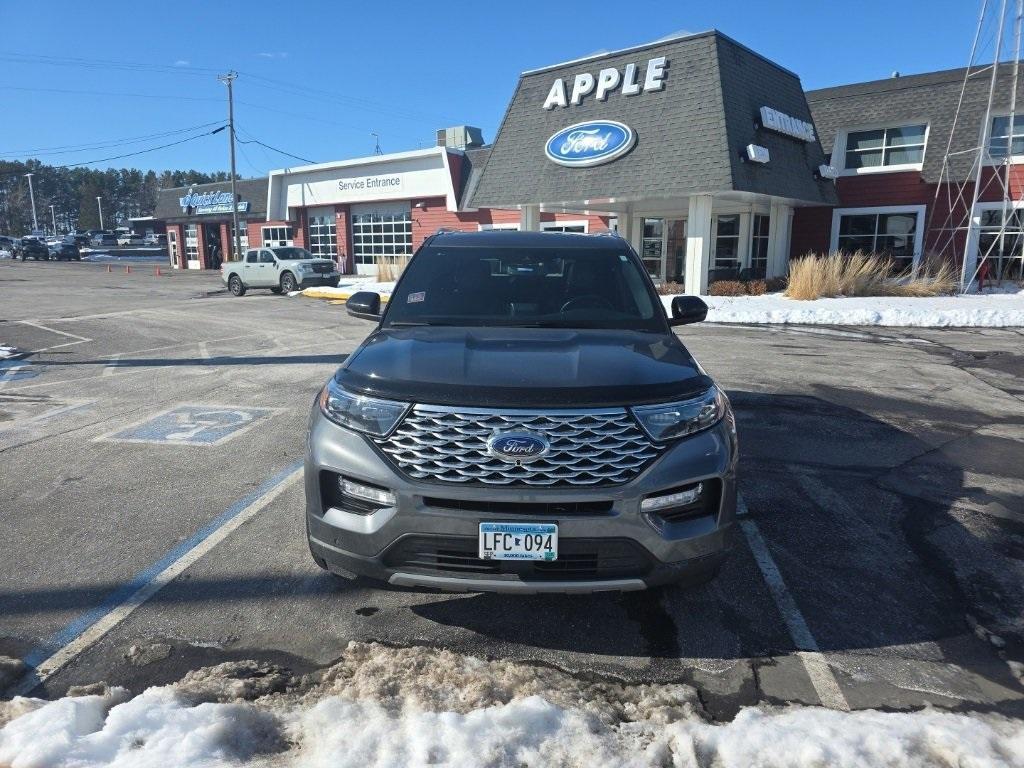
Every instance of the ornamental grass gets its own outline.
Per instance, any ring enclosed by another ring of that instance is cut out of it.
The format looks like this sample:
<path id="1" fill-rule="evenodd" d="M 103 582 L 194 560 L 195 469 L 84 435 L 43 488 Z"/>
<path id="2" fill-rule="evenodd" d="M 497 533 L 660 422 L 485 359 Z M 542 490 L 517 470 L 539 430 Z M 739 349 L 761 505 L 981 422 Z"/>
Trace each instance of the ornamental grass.
<path id="1" fill-rule="evenodd" d="M 959 282 L 954 268 L 944 261 L 933 263 L 927 260 L 915 271 L 896 272 L 893 260 L 887 256 L 858 252 L 851 254 L 836 252 L 823 256 L 809 254 L 791 263 L 788 283 L 785 293 L 787 297 L 800 300 L 813 300 L 818 298 L 888 296 L 915 297 L 927 297 L 954 293 Z"/>

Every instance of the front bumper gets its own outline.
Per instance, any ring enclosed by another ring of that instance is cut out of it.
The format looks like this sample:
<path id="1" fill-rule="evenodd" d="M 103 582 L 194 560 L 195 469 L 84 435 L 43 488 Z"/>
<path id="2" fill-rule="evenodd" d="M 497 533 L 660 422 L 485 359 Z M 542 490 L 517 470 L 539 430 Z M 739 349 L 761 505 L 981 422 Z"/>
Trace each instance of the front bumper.
<path id="1" fill-rule="evenodd" d="M 311 287 L 322 287 L 327 286 L 332 287 L 336 287 L 340 279 L 340 273 L 334 272 L 335 273 L 301 275 L 296 277 L 297 285 L 300 289 Z"/>
<path id="2" fill-rule="evenodd" d="M 363 436 L 334 424 L 313 407 L 305 467 L 306 523 L 310 549 L 315 559 L 332 571 L 356 573 L 396 585 L 466 591 L 578 593 L 613 590 L 636 590 L 672 582 L 698 580 L 715 570 L 729 550 L 736 505 L 735 477 L 737 450 L 734 425 L 730 416 L 713 428 L 671 445 L 633 480 L 622 485 L 578 488 L 495 487 L 466 486 L 456 483 L 414 481 L 401 474 Z M 476 555 L 479 522 L 553 522 L 559 525 L 559 559 L 550 564 L 479 560 Z M 639 510 L 643 497 L 701 481 L 719 495 L 712 512 L 670 524 Z M 397 504 L 367 515 L 348 511 L 324 498 L 321 481 L 335 474 L 392 490 Z M 510 514 L 502 504 L 572 506 L 572 514 Z"/>

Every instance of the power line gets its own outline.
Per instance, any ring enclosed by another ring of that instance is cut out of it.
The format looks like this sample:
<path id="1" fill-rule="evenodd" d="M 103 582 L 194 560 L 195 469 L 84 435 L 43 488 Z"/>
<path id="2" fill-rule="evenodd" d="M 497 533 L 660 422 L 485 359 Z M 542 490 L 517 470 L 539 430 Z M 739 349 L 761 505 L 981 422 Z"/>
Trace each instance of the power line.
<path id="1" fill-rule="evenodd" d="M 75 89 L 70 89 L 35 87 L 26 87 L 0 84 L 0 89 L 28 92 L 44 92 L 74 95 L 90 95 L 107 96 L 123 98 L 141 98 L 190 101 L 211 101 L 222 102 L 220 98 L 156 94 L 131 93 Z"/>
<path id="2" fill-rule="evenodd" d="M 316 162 L 279 149 L 256 139 L 252 134 L 247 132 L 252 138 L 249 140 L 237 139 L 239 143 L 244 144 L 254 143 L 278 153 L 304 162 L 308 164 L 315 164 Z"/>
<path id="3" fill-rule="evenodd" d="M 91 59 L 79 57 L 66 57 L 21 53 L 8 51 L 0 54 L 0 61 L 7 61 L 12 63 L 35 64 L 58 66 L 71 66 L 76 68 L 99 69 L 115 69 L 125 71 L 206 76 L 217 71 L 216 69 L 186 65 L 167 65 L 99 59 Z"/>
<path id="4" fill-rule="evenodd" d="M 165 131 L 158 133 L 119 139 L 106 140 L 102 142 L 93 142 L 88 144 L 68 145 L 25 149 L 0 152 L 0 156 L 37 154 L 42 155 L 65 154 L 101 149 L 128 144 L 132 144 L 182 133 L 193 131 L 220 124 L 219 120 L 184 128 Z"/>
<path id="5" fill-rule="evenodd" d="M 145 149 L 129 153 L 79 162 L 60 165 L 47 165 L 46 167 L 52 169 L 70 168 L 116 160 L 140 155 L 178 145 L 211 135 L 218 133 L 226 128 L 226 124 L 222 124 L 216 129 L 192 136 L 176 141 Z M 12 171 L 5 175 L 14 175 L 21 174 L 21 171 L 14 172 Z"/>

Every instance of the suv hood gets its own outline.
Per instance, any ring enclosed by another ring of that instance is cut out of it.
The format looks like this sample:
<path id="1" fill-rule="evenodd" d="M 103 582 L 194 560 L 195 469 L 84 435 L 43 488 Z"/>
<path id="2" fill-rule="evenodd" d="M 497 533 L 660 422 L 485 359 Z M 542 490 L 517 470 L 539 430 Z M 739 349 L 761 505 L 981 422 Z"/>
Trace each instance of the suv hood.
<path id="1" fill-rule="evenodd" d="M 376 330 L 336 373 L 336 380 L 348 390 L 389 399 L 432 404 L 496 407 L 602 407 L 666 401 L 704 392 L 712 383 L 675 335 L 613 330 L 575 330 L 520 328 L 475 328 L 434 327 Z"/>

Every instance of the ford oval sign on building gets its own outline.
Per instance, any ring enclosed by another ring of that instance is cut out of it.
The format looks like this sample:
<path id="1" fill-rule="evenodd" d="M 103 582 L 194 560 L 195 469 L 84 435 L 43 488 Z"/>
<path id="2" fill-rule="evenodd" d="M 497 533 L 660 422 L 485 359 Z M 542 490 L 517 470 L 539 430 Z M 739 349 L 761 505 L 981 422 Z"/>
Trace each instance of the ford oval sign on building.
<path id="1" fill-rule="evenodd" d="M 599 120 L 579 123 L 566 127 L 550 137 L 545 146 L 545 154 L 552 162 L 569 167 L 588 167 L 603 164 L 614 160 L 628 152 L 635 143 L 636 137 L 634 131 L 625 124 L 608 120 Z"/>

